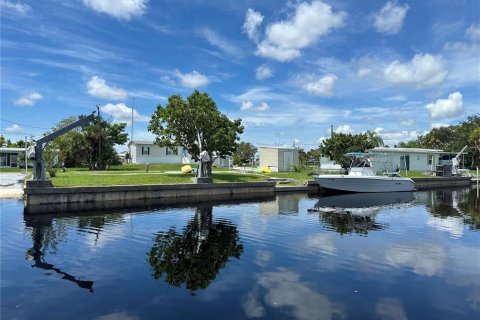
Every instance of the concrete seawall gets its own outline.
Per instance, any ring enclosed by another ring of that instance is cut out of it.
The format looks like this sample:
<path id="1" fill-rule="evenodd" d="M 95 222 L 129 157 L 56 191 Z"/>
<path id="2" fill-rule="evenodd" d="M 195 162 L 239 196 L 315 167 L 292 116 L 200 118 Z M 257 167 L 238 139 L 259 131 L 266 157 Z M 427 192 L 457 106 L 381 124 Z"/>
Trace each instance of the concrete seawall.
<path id="1" fill-rule="evenodd" d="M 279 185 L 273 182 L 229 183 L 207 184 L 146 185 L 121 186 L 83 187 L 60 187 L 24 188 L 25 214 L 69 213 L 74 212 L 132 208 L 136 207 L 169 205 L 218 201 L 225 201 L 245 199 L 272 198 L 279 192 L 291 192 L 322 193 L 323 191 L 315 181 L 309 181 L 302 186 L 287 186 Z M 414 178 L 417 189 L 423 189 L 458 186 L 469 186 L 472 178 L 460 177 L 448 177 L 438 178 Z"/>
<path id="2" fill-rule="evenodd" d="M 200 202 L 220 200 L 232 200 L 246 198 L 266 197 L 275 195 L 275 182 L 256 182 L 254 183 L 232 183 L 208 184 L 149 185 L 119 186 L 85 187 L 64 187 L 24 188 L 25 208 L 25 214 L 36 214 L 62 212 L 72 212 L 121 208 L 136 206 L 141 206 L 146 203 L 154 203 L 158 205 L 165 205 L 177 203 Z"/>
<path id="3" fill-rule="evenodd" d="M 433 177 L 431 178 L 411 178 L 415 183 L 417 189 L 424 189 L 444 187 L 468 186 L 472 185 L 471 184 L 471 177 Z"/>

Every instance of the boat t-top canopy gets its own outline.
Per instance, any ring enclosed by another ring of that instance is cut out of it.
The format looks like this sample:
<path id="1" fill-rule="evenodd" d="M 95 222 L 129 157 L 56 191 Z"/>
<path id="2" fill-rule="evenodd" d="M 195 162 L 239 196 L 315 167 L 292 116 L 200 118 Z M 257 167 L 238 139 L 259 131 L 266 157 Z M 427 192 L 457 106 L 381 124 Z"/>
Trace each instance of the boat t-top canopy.
<path id="1" fill-rule="evenodd" d="M 368 154 L 369 153 L 361 152 L 351 152 L 344 154 L 347 156 L 367 156 Z"/>

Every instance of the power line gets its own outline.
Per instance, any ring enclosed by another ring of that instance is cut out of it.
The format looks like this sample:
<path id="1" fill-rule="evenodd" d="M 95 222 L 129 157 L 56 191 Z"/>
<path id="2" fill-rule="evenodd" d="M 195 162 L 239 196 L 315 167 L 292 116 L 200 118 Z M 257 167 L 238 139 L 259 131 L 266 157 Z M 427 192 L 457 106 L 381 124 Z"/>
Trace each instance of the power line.
<path id="1" fill-rule="evenodd" d="M 3 136 L 4 135 L 22 135 L 37 136 L 38 134 L 29 133 L 25 132 L 13 132 L 4 130 L 0 130 Z"/>
<path id="2" fill-rule="evenodd" d="M 14 124 L 27 127 L 35 128 L 39 129 L 43 129 L 50 130 L 50 128 L 41 127 L 28 125 L 15 122 L 8 120 L 2 118 L 1 121 L 3 121 Z"/>

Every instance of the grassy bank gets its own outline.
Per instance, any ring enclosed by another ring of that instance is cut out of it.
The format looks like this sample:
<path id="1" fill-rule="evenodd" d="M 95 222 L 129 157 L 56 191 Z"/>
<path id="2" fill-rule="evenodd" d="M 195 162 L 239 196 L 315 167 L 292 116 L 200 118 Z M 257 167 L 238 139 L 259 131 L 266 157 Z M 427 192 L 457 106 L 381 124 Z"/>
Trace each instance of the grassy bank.
<path id="1" fill-rule="evenodd" d="M 148 172 L 145 172 L 145 165 L 126 165 L 111 167 L 103 171 L 93 171 L 86 168 L 67 168 L 66 173 L 58 169 L 55 177 L 51 179 L 55 187 L 78 186 L 93 186 L 126 185 L 161 184 L 177 184 L 192 183 L 193 174 L 185 174 L 180 171 L 182 164 L 150 164 L 148 168 Z M 213 169 L 212 177 L 213 176 L 214 183 L 244 182 L 264 181 L 270 178 L 290 179 L 292 185 L 297 185 L 302 184 L 306 181 L 313 180 L 309 170 L 301 172 L 285 172 L 265 174 L 254 172 L 242 172 L 219 167 Z M 402 171 L 400 174 L 405 177 L 416 178 L 423 178 L 432 177 L 425 175 L 419 171 L 410 171 L 406 174 Z M 11 168 L 1 169 L 1 172 L 21 172 L 21 169 Z"/>
<path id="2" fill-rule="evenodd" d="M 177 164 L 154 164 L 149 166 L 148 172 L 145 172 L 145 165 L 128 165 L 113 167 L 103 171 L 93 171 L 86 168 L 67 168 L 66 172 L 57 171 L 56 176 L 51 178 L 53 185 L 57 187 L 74 186 L 96 186 L 119 185 L 167 184 L 192 183 L 192 179 L 196 175 L 182 173 L 180 170 L 181 165 Z M 241 182 L 264 181 L 269 176 L 253 173 L 240 173 L 240 172 L 223 168 L 214 168 L 212 174 L 215 183 Z"/>
<path id="3" fill-rule="evenodd" d="M 24 171 L 24 169 L 18 168 L 0 168 L 0 172 L 13 173 L 22 173 L 20 172 Z M 29 168 L 28 171 L 30 171 L 33 169 Z"/>

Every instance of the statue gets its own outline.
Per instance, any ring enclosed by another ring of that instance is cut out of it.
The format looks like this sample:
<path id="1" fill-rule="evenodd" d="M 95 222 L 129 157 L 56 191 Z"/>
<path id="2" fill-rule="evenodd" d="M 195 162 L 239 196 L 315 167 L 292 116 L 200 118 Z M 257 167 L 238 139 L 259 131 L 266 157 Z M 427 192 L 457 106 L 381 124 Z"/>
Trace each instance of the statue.
<path id="1" fill-rule="evenodd" d="M 200 153 L 200 158 L 199 169 L 197 175 L 197 177 L 202 177 L 207 178 L 209 177 L 208 166 L 209 161 L 210 163 L 210 158 L 207 151 L 206 152 L 205 150 Z"/>
<path id="2" fill-rule="evenodd" d="M 197 140 L 200 153 L 199 156 L 199 166 L 197 172 L 195 180 L 194 178 L 195 183 L 211 183 L 213 182 L 211 178 L 209 176 L 209 164 L 211 161 L 210 157 L 207 151 L 206 150 L 202 150 L 202 144 L 203 134 L 197 131 Z"/>

